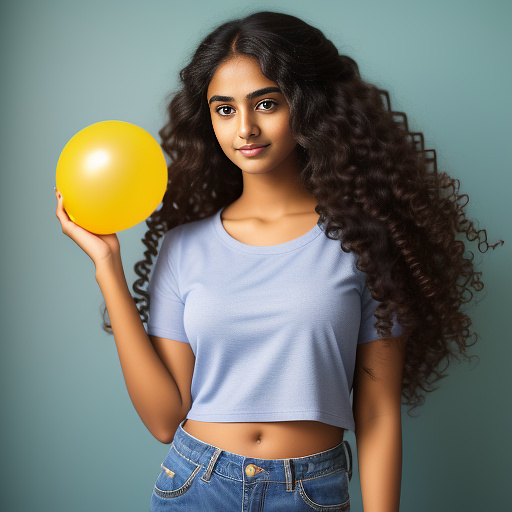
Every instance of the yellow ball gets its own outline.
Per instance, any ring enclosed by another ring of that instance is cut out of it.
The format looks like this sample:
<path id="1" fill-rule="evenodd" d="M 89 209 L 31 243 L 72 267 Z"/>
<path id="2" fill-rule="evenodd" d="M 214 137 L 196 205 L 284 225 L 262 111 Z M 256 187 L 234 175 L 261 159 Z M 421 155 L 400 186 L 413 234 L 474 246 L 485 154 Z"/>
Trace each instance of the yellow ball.
<path id="1" fill-rule="evenodd" d="M 133 124 L 112 120 L 95 123 L 83 129 L 71 138 L 60 154 L 56 170 L 56 187 L 62 195 L 66 212 L 74 222 L 89 231 L 98 234 L 109 234 L 130 228 L 148 218 L 156 209 L 162 201 L 168 181 L 166 160 L 159 144 L 148 132 Z"/>

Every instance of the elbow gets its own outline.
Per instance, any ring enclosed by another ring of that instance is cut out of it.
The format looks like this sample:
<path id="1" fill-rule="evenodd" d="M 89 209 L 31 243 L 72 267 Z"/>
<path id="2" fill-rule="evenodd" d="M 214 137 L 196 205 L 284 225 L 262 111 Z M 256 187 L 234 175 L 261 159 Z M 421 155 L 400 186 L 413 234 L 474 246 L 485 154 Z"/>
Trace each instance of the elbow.
<path id="1" fill-rule="evenodd" d="M 178 428 L 186 417 L 186 412 L 185 415 L 181 415 L 172 422 L 167 422 L 157 427 L 150 429 L 151 434 L 160 442 L 164 444 L 170 444 L 173 440 L 176 432 Z"/>
<path id="2" fill-rule="evenodd" d="M 356 425 L 366 425 L 381 421 L 401 421 L 401 407 L 400 398 L 396 397 L 393 401 L 384 397 L 378 401 L 370 399 L 364 402 L 362 400 L 358 400 L 354 407 L 353 413 Z"/>
<path id="3" fill-rule="evenodd" d="M 356 436 L 364 432 L 390 430 L 394 431 L 401 430 L 401 412 L 399 408 L 398 409 L 389 411 L 384 411 L 370 415 L 362 415 L 354 417 L 355 423 L 355 432 Z"/>
<path id="4" fill-rule="evenodd" d="M 167 432 L 168 433 L 152 433 L 154 438 L 156 439 L 163 444 L 169 445 L 173 440 L 174 438 L 174 433 L 171 434 Z"/>
<path id="5" fill-rule="evenodd" d="M 153 429 L 150 431 L 153 437 L 163 444 L 169 444 L 173 441 L 175 433 L 176 433 L 176 429 L 168 428 Z"/>

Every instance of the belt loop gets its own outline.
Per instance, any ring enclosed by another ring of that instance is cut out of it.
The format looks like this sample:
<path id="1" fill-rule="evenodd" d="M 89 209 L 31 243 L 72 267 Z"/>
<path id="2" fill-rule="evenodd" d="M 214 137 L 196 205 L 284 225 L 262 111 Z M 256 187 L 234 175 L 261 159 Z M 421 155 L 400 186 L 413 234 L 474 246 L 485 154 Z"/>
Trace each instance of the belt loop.
<path id="1" fill-rule="evenodd" d="M 347 440 L 343 440 L 343 447 L 345 452 L 345 456 L 347 464 L 347 468 L 349 479 L 350 482 L 352 475 L 352 454 L 350 446 Z"/>
<path id="2" fill-rule="evenodd" d="M 201 478 L 204 482 L 209 482 L 213 468 L 218 458 L 222 451 L 220 448 L 216 448 L 214 453 L 211 458 L 206 471 L 202 477 Z"/>
<path id="3" fill-rule="evenodd" d="M 294 468 L 292 459 L 284 459 L 283 464 L 284 462 L 284 466 L 286 481 L 286 490 L 287 492 L 294 491 L 295 487 Z"/>

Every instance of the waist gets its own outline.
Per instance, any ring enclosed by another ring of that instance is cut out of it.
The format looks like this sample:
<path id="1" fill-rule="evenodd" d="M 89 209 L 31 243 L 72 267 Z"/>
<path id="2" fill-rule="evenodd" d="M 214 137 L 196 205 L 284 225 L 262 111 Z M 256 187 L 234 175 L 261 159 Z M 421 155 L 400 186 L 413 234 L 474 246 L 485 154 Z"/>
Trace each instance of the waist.
<path id="1" fill-rule="evenodd" d="M 346 440 L 328 450 L 302 457 L 267 459 L 249 457 L 223 450 L 195 438 L 185 431 L 180 424 L 176 432 L 171 448 L 183 457 L 199 467 L 208 468 L 208 479 L 212 472 L 237 481 L 243 481 L 266 480 L 276 482 L 290 482 L 290 480 L 304 480 L 339 471 L 347 471 L 351 468 L 350 451 Z"/>
<path id="2" fill-rule="evenodd" d="M 201 442 L 241 456 L 262 459 L 288 459 L 309 456 L 335 448 L 343 442 L 344 428 L 315 421 L 290 421 L 247 423 L 207 422 L 185 419 L 179 427 L 177 432 L 183 431 Z"/>

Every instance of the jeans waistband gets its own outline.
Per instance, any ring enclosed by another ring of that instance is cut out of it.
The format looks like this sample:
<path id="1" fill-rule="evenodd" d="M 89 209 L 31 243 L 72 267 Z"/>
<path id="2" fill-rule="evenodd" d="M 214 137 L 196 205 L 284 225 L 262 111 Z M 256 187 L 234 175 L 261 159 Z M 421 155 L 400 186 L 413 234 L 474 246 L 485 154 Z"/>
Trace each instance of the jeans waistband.
<path id="1" fill-rule="evenodd" d="M 244 456 L 226 451 L 197 439 L 182 428 L 183 421 L 178 427 L 173 440 L 172 445 L 179 454 L 194 463 L 202 466 L 207 469 L 201 478 L 208 482 L 212 472 L 240 481 L 253 481 L 262 480 L 286 483 L 291 489 L 295 487 L 295 481 L 310 479 L 339 470 L 346 470 L 351 478 L 352 466 L 352 457 L 350 447 L 346 440 L 329 450 L 302 457 L 287 459 L 262 459 Z"/>

